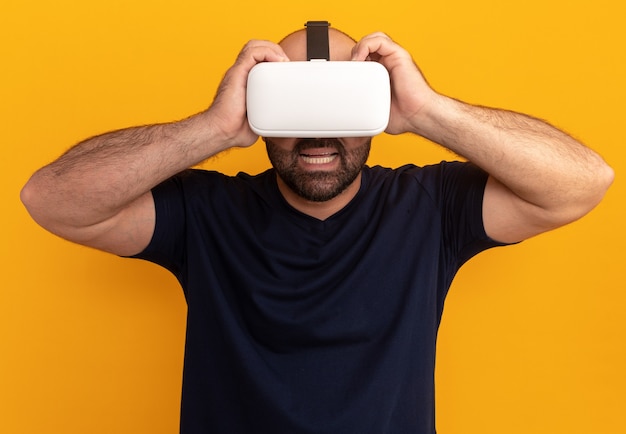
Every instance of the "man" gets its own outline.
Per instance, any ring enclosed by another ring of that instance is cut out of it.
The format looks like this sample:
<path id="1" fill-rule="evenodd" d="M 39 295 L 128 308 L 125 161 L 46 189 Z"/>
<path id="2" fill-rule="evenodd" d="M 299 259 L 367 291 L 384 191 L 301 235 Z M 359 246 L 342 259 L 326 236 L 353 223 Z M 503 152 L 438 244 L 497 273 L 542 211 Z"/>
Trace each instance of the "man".
<path id="1" fill-rule="evenodd" d="M 293 32 L 278 45 L 267 41 L 249 41 L 225 76 L 208 110 L 179 122 L 126 129 L 88 139 L 34 174 L 22 191 L 22 200 L 35 220 L 45 228 L 69 240 L 120 255 L 145 258 L 169 268 L 181 282 L 189 305 L 181 422 L 182 433 L 434 433 L 434 363 L 436 335 L 446 293 L 458 268 L 473 255 L 493 246 L 517 242 L 578 219 L 600 202 L 614 175 L 599 156 L 564 133 L 537 119 L 508 111 L 472 106 L 441 95 L 431 89 L 408 53 L 383 33 L 370 34 L 355 44 L 347 35 L 330 29 L 330 60 L 378 61 L 388 69 L 391 78 L 392 102 L 388 134 L 416 133 L 466 157 L 471 163 L 444 163 L 423 168 L 408 165 L 396 170 L 365 167 L 371 138 L 304 139 L 292 138 L 264 138 L 273 169 L 259 175 L 228 177 L 217 173 L 186 169 L 226 149 L 253 145 L 257 138 L 246 121 L 245 85 L 248 72 L 256 63 L 306 59 L 305 31 Z"/>

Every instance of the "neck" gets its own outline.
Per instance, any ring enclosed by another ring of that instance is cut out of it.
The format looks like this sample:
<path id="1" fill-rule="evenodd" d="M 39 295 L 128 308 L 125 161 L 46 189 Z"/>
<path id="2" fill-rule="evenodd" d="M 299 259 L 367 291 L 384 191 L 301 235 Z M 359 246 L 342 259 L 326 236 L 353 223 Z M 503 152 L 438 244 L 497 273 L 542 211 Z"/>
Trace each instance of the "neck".
<path id="1" fill-rule="evenodd" d="M 281 178 L 277 175 L 277 182 L 279 190 L 285 199 L 292 207 L 301 212 L 322 221 L 337 213 L 347 205 L 357 194 L 361 186 L 362 173 L 359 173 L 353 182 L 341 193 L 328 201 L 318 202 L 308 200 L 300 196 L 287 186 Z"/>

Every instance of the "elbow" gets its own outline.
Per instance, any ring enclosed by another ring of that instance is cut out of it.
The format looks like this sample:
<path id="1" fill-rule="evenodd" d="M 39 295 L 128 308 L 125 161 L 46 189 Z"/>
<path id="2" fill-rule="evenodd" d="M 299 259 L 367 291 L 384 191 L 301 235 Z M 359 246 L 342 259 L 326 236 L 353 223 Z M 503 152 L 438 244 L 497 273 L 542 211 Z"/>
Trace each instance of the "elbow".
<path id="1" fill-rule="evenodd" d="M 605 163 L 603 166 L 602 180 L 603 184 L 602 183 L 603 187 L 602 198 L 606 192 L 613 182 L 615 177 L 615 173 L 613 169 L 607 164 Z"/>
<path id="2" fill-rule="evenodd" d="M 572 200 L 567 208 L 569 212 L 563 214 L 565 224 L 572 222 L 581 218 L 593 210 L 604 198 L 607 192 L 614 180 L 615 174 L 613 169 L 603 161 L 600 165 L 590 172 L 588 178 L 580 190 L 578 196 L 578 200 Z"/>
<path id="3" fill-rule="evenodd" d="M 590 197 L 588 206 L 590 211 L 598 205 L 602 201 L 613 182 L 615 177 L 615 172 L 610 166 L 603 161 L 600 165 L 594 172 L 593 180 L 590 184 L 589 191 Z"/>
<path id="4" fill-rule="evenodd" d="M 20 192 L 20 199 L 22 203 L 31 216 L 33 216 L 33 211 L 36 206 L 35 206 L 37 195 L 36 189 L 33 185 L 33 179 L 31 178 L 22 188 Z"/>
<path id="5" fill-rule="evenodd" d="M 51 231 L 52 222 L 48 212 L 52 207 L 52 205 L 47 203 L 45 199 L 48 196 L 45 191 L 45 180 L 44 182 L 37 173 L 32 176 L 22 188 L 20 192 L 20 200 L 33 220 L 45 229 Z"/>

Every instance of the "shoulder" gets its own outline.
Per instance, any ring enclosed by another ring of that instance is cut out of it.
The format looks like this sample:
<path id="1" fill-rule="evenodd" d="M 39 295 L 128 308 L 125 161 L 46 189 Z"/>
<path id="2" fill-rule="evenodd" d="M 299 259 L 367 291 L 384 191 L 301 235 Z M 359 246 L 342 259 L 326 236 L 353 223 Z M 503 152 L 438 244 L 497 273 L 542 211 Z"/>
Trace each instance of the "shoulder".
<path id="1" fill-rule="evenodd" d="M 257 175 L 251 175 L 244 173 L 233 175 L 227 175 L 219 172 L 196 169 L 189 169 L 165 181 L 153 190 L 157 221 L 162 221 L 169 231 L 173 227 L 183 227 L 196 224 L 205 225 L 209 223 L 213 226 L 232 223 L 236 221 L 241 223 L 243 219 L 269 212 L 277 203 L 275 181 L 272 171 L 267 171 Z"/>
<path id="2" fill-rule="evenodd" d="M 442 161 L 438 163 L 421 166 L 413 164 L 408 164 L 394 168 L 385 167 L 378 165 L 364 168 L 371 177 L 379 180 L 390 179 L 400 179 L 406 177 L 412 177 L 418 180 L 433 178 L 452 175 L 456 173 L 468 173 L 481 170 L 473 164 L 468 162 L 458 161 Z"/>
<path id="3" fill-rule="evenodd" d="M 234 192 L 257 191 L 261 189 L 268 183 L 270 172 L 269 170 L 257 175 L 252 175 L 242 172 L 235 175 L 228 175 L 220 172 L 201 169 L 188 169 L 166 180 L 154 189 L 155 196 L 160 196 L 162 192 L 172 194 L 180 194 L 190 197 L 197 196 L 202 197 L 218 195 L 228 195 Z"/>
<path id="4" fill-rule="evenodd" d="M 449 188 L 463 186 L 476 185 L 483 190 L 487 179 L 487 174 L 472 163 L 457 161 L 441 161 L 440 163 L 423 166 L 419 166 L 411 164 L 401 166 L 397 168 L 389 168 L 378 166 L 367 167 L 364 171 L 367 181 L 372 187 L 383 186 L 401 188 L 408 188 L 412 185 L 424 191 L 433 196 L 439 194 Z"/>

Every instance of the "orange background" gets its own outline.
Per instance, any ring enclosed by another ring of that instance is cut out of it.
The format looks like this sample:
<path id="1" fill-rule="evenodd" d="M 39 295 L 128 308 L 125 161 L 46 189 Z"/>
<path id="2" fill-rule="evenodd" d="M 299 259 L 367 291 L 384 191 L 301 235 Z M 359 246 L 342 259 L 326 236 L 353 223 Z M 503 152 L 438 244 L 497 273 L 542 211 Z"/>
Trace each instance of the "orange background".
<path id="1" fill-rule="evenodd" d="M 278 39 L 311 19 L 325 19 L 358 38 L 373 31 L 384 30 L 411 52 L 432 85 L 441 92 L 472 103 L 508 108 L 550 120 L 601 153 L 615 169 L 618 177 L 603 203 L 583 220 L 513 247 L 486 252 L 465 265 L 452 287 L 440 332 L 437 366 L 437 413 L 439 434 L 502 433 L 626 433 L 626 324 L 625 185 L 620 174 L 625 173 L 624 115 L 626 64 L 625 3 L 616 0 L 503 2 L 492 0 L 423 2 L 322 0 L 311 3 L 267 0 L 255 2 L 74 0 L 20 2 L 4 0 L 0 6 L 0 138 L 2 157 L 0 277 L 0 433 L 124 434 L 177 432 L 186 306 L 175 278 L 153 264 L 123 259 L 71 244 L 47 233 L 32 222 L 19 202 L 19 190 L 30 174 L 85 137 L 121 127 L 179 119 L 204 109 L 210 102 L 221 77 L 248 38 Z M 414 136 L 380 136 L 375 140 L 370 163 L 395 166 L 409 162 L 424 164 L 454 157 L 450 153 Z M 249 149 L 229 151 L 204 165 L 230 173 L 262 171 L 268 164 L 262 144 Z"/>

